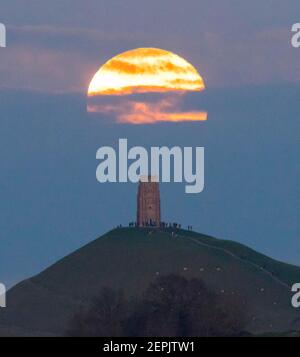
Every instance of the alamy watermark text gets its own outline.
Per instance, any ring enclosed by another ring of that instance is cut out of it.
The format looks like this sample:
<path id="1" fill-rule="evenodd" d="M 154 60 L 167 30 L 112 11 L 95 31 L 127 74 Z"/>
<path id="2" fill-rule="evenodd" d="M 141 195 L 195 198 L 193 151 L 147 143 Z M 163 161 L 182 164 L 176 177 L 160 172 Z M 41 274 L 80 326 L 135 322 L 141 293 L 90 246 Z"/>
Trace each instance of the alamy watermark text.
<path id="1" fill-rule="evenodd" d="M 0 23 L 0 47 L 6 47 L 6 28 L 4 24 Z"/>
<path id="2" fill-rule="evenodd" d="M 6 288 L 4 284 L 0 283 L 0 308 L 2 308 L 6 307 Z"/>
<path id="3" fill-rule="evenodd" d="M 123 183 L 128 182 L 137 183 L 143 176 L 143 180 L 147 180 L 150 176 L 161 182 L 167 182 L 186 183 L 185 188 L 185 193 L 199 193 L 203 191 L 204 187 L 204 147 L 183 147 L 175 146 L 171 148 L 165 147 L 151 147 L 149 153 L 144 147 L 138 146 L 133 147 L 128 150 L 128 144 L 127 139 L 119 139 L 119 146 L 117 151 L 113 148 L 108 146 L 100 147 L 96 154 L 96 158 L 101 161 L 96 170 L 96 177 L 99 183 L 112 182 L 110 183 L 121 182 Z"/>
<path id="4" fill-rule="evenodd" d="M 291 43 L 294 48 L 299 48 L 300 46 L 300 23 L 295 23 L 292 27 L 291 31 L 295 34 L 292 36 Z"/>

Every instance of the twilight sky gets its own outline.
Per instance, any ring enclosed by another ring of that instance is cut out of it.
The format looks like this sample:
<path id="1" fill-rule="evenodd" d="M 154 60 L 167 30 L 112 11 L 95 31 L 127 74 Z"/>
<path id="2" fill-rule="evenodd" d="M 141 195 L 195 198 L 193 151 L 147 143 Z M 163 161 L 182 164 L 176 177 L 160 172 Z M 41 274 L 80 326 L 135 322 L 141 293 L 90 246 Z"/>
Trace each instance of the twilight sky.
<path id="1" fill-rule="evenodd" d="M 161 185 L 163 215 L 166 220 L 174 220 L 193 225 L 194 229 L 221 238 L 236 240 L 273 257 L 300 265 L 299 214 L 299 131 L 300 49 L 293 49 L 290 43 L 292 23 L 300 22 L 300 4 L 298 0 L 239 1 L 235 0 L 167 0 L 163 1 L 113 0 L 54 0 L 50 2 L 34 0 L 0 0 L 0 22 L 7 26 L 7 48 L 0 50 L 0 155 L 1 165 L 0 188 L 0 281 L 10 285 L 41 270 L 65 255 L 94 239 L 115 225 L 134 219 L 136 186 L 131 184 L 109 185 L 101 186 L 95 179 L 96 162 L 95 152 L 102 145 L 116 146 L 118 138 L 127 137 L 130 145 L 204 146 L 206 151 L 205 163 L 206 167 L 205 191 L 199 195 L 185 196 L 182 184 Z M 119 125 L 90 118 L 87 114 L 85 93 L 94 74 L 103 63 L 116 54 L 137 47 L 157 47 L 172 51 L 191 62 L 205 79 L 207 90 L 203 93 L 201 105 L 208 113 L 208 121 L 204 123 L 159 124 L 150 126 Z"/>

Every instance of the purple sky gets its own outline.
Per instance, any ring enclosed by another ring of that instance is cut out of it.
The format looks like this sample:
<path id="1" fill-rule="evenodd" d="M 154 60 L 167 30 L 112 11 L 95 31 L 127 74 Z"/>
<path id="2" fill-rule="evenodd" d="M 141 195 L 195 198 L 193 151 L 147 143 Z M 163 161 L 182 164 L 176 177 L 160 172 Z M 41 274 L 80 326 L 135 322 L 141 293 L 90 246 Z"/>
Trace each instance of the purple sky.
<path id="1" fill-rule="evenodd" d="M 0 7 L 0 21 L 6 24 L 8 31 L 8 48 L 0 53 L 0 87 L 21 88 L 55 92 L 85 92 L 91 78 L 100 65 L 114 55 L 126 50 L 138 47 L 156 47 L 166 49 L 181 55 L 195 65 L 210 87 L 242 86 L 252 84 L 264 84 L 288 82 L 300 82 L 299 52 L 290 45 L 292 23 L 298 22 L 295 14 L 300 13 L 300 4 L 298 0 L 283 1 L 279 0 L 252 1 L 222 0 L 190 0 L 183 2 L 179 0 L 152 1 L 128 0 L 101 1 L 97 0 L 80 1 L 76 0 L 54 0 L 50 2 L 11 0 Z"/>
<path id="2" fill-rule="evenodd" d="M 177 220 L 184 225 L 191 224 L 196 231 L 240 242 L 275 258 L 300 265 L 299 136 L 300 49 L 291 47 L 291 25 L 300 21 L 300 0 L 217 0 L 110 0 L 54 0 L 50 1 L 30 0 L 0 1 L 0 21 L 7 26 L 7 48 L 0 48 L 0 160 L 1 164 L 0 189 L 0 281 L 10 285 L 36 273 L 120 223 L 126 224 L 134 219 L 136 206 L 136 184 L 100 185 L 95 177 L 97 163 L 95 155 L 98 148 L 105 145 L 116 146 L 119 138 L 128 138 L 129 145 L 158 146 L 204 146 L 206 178 L 204 193 L 190 197 L 176 184 L 162 185 L 162 198 L 163 218 L 168 221 Z M 138 47 L 157 47 L 172 51 L 190 61 L 205 79 L 208 89 L 201 94 L 201 102 L 190 98 L 186 108 L 196 104 L 208 112 L 208 121 L 199 123 L 160 124 L 149 126 L 116 125 L 99 120 L 92 120 L 86 113 L 86 91 L 93 75 L 104 62 L 120 52 Z"/>

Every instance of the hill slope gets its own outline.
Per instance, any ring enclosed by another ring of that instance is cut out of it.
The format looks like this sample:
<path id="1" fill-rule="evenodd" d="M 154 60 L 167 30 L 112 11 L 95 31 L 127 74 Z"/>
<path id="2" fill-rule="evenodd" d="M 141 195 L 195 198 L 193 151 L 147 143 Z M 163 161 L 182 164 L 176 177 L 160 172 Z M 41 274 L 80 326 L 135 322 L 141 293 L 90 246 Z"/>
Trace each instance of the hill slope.
<path id="1" fill-rule="evenodd" d="M 274 332 L 300 329 L 300 312 L 290 306 L 291 297 L 290 286 L 295 282 L 300 282 L 300 268 L 275 261 L 240 244 L 229 241 L 220 240 L 193 232 L 177 229 L 173 235 L 171 229 L 159 230 L 132 228 L 124 228 L 111 231 L 61 260 L 37 276 L 22 282 L 10 290 L 7 297 L 8 308 L 0 310 L 0 335 L 38 335 L 43 336 L 62 335 L 69 320 L 81 306 L 90 302 L 104 286 L 123 290 L 128 295 L 135 295 L 143 292 L 150 282 L 158 276 L 172 273 L 181 274 L 187 277 L 197 277 L 203 279 L 207 285 L 219 294 L 237 296 L 242 300 L 246 311 L 251 317 L 248 329 L 254 332 L 270 331 Z"/>

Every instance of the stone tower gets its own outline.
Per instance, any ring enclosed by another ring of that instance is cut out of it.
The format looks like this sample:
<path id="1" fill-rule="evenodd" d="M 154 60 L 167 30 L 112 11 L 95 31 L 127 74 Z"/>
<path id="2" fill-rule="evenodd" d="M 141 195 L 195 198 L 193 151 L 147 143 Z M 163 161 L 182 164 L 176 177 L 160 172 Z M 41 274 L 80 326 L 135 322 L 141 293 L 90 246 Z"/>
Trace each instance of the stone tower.
<path id="1" fill-rule="evenodd" d="M 159 226 L 161 221 L 160 203 L 160 199 L 159 184 L 155 177 L 148 177 L 148 182 L 146 182 L 145 178 L 141 178 L 141 180 L 139 183 L 137 198 L 137 224 L 139 227 L 152 226 Z"/>

